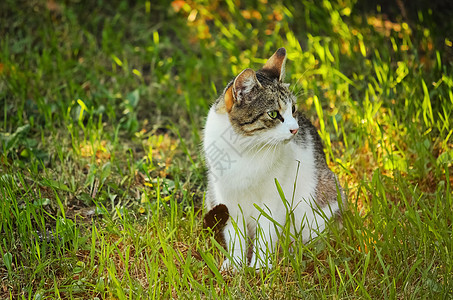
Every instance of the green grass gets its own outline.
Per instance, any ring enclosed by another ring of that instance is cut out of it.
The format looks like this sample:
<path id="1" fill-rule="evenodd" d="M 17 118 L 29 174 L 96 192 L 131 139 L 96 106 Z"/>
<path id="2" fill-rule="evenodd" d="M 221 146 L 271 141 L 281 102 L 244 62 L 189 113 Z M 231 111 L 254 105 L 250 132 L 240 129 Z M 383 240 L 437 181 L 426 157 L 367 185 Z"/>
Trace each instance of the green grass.
<path id="1" fill-rule="evenodd" d="M 418 19 L 407 21 L 398 16 L 390 22 L 380 10 L 368 10 L 351 1 L 302 1 L 296 5 L 284 0 L 271 5 L 261 1 L 246 1 L 238 8 L 235 1 L 173 1 L 138 1 L 135 5 L 124 1 L 57 1 L 4 1 L 0 5 L 0 149 L 0 299 L 89 298 L 277 298 L 444 299 L 453 297 L 453 199 L 452 195 L 453 163 L 453 105 L 452 42 L 436 29 L 435 18 L 430 11 L 415 12 Z M 284 46 L 288 50 L 287 80 L 299 98 L 299 106 L 317 126 L 325 144 L 329 165 L 339 176 L 348 193 L 348 209 L 344 212 L 342 229 L 333 224 L 329 230 L 309 244 L 296 243 L 296 253 L 283 253 L 274 259 L 274 269 L 256 274 L 245 269 L 234 277 L 218 272 L 224 253 L 211 232 L 202 229 L 202 205 L 207 178 L 200 148 L 203 124 L 209 107 L 228 81 L 246 67 L 258 68 L 278 48 Z"/>

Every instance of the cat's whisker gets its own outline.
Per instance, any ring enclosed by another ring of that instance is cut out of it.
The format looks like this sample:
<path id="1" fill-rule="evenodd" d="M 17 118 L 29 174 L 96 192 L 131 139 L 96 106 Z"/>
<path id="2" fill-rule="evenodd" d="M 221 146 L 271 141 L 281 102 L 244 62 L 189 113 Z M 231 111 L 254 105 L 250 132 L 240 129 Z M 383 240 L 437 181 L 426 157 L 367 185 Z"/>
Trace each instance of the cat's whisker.
<path id="1" fill-rule="evenodd" d="M 272 155 L 275 156 L 278 148 L 280 144 L 281 143 L 277 141 L 277 143 L 276 141 L 273 145 Z"/>
<path id="2" fill-rule="evenodd" d="M 266 140 L 266 138 L 264 137 L 259 137 L 258 140 L 254 141 L 252 141 L 253 143 L 254 144 L 249 147 L 247 147 L 244 153 L 247 154 L 252 151 L 253 151 L 257 148 L 261 146 L 262 146 L 261 142 Z"/>
<path id="3" fill-rule="evenodd" d="M 267 138 L 268 140 L 262 145 L 260 149 L 256 151 L 256 152 L 252 158 L 252 161 L 256 156 L 256 155 L 260 153 L 263 149 L 266 152 L 262 153 L 264 158 L 266 159 L 269 157 L 269 153 L 271 149 L 274 145 L 278 145 L 278 143 L 276 143 L 277 139 L 273 138 L 269 139 Z"/>
<path id="4" fill-rule="evenodd" d="M 272 156 L 275 155 L 275 152 L 279 143 L 277 139 L 274 138 L 270 140 L 268 144 L 269 144 L 269 146 L 266 150 L 264 157 L 266 160 L 271 159 L 272 159 Z"/>
<path id="5" fill-rule="evenodd" d="M 306 69 L 299 77 L 298 79 L 293 86 L 295 88 L 299 82 L 302 77 L 303 79 L 303 77 L 308 70 L 312 70 L 310 69 Z M 292 92 L 294 92 L 294 89 L 291 89 Z"/>
<path id="6" fill-rule="evenodd" d="M 257 153 L 261 151 L 266 145 L 267 144 L 271 142 L 268 137 L 260 136 L 262 137 L 258 137 L 258 139 L 253 141 L 253 145 L 249 148 L 248 149 L 246 153 L 247 153 L 257 148 L 258 147 L 262 147 L 257 151 L 256 151 Z M 266 143 L 262 144 L 263 141 L 266 141 Z"/>
<path id="7" fill-rule="evenodd" d="M 263 146 L 262 144 L 262 147 L 257 151 L 256 152 L 252 158 L 252 161 L 256 156 L 256 155 L 262 151 L 262 150 L 266 148 L 266 146 L 270 144 L 272 141 L 273 140 L 271 140 L 267 141 Z"/>
<path id="8" fill-rule="evenodd" d="M 302 88 L 296 93 L 295 92 L 295 97 L 298 98 L 302 96 L 310 95 L 310 96 L 314 95 L 314 94 L 313 90 L 303 91 L 301 90 L 304 88 L 300 87 Z"/>

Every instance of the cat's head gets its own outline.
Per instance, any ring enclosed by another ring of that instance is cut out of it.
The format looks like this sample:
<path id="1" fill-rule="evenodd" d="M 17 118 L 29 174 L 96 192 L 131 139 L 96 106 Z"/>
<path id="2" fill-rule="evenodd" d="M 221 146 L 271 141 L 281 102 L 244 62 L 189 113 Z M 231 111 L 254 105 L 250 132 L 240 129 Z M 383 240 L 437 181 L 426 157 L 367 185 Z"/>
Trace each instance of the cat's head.
<path id="1" fill-rule="evenodd" d="M 235 131 L 239 134 L 245 136 L 253 136 L 261 138 L 264 140 L 269 139 L 280 141 L 289 140 L 295 136 L 299 129 L 297 119 L 295 102 L 296 98 L 289 89 L 287 84 L 283 83 L 283 79 L 285 70 L 286 54 L 285 48 L 280 48 L 274 53 L 262 68 L 256 72 L 251 69 L 245 69 L 228 85 L 223 94 L 223 100 L 220 104 L 219 110 L 228 113 L 231 124 Z"/>

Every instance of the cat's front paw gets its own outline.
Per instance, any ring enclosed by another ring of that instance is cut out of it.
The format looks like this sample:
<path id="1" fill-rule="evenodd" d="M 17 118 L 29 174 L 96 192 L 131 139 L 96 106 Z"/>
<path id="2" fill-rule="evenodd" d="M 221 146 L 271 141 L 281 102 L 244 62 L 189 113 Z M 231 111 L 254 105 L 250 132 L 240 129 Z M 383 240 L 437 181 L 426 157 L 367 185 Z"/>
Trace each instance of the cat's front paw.
<path id="1" fill-rule="evenodd" d="M 270 259 L 264 260 L 260 258 L 258 258 L 254 253 L 251 259 L 250 266 L 250 267 L 255 269 L 256 272 L 258 272 L 263 269 L 264 270 L 268 269 L 272 269 L 272 263 Z"/>
<path id="2" fill-rule="evenodd" d="M 227 258 L 223 261 L 221 268 L 220 269 L 221 272 L 237 272 L 238 270 L 237 264 L 236 264 L 231 260 Z"/>
<path id="3" fill-rule="evenodd" d="M 234 266 L 231 261 L 232 260 L 226 259 L 225 259 L 222 264 L 222 265 L 220 269 L 221 272 L 226 272 L 234 270 Z"/>

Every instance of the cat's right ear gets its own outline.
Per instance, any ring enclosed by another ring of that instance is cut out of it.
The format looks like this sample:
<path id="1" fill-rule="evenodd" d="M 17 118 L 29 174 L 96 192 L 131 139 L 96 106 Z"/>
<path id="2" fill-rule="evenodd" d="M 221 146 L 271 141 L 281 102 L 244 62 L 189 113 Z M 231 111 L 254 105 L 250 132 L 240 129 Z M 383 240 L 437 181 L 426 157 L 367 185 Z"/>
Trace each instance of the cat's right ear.
<path id="1" fill-rule="evenodd" d="M 285 68 L 286 60 L 287 56 L 285 48 L 279 48 L 269 59 L 263 67 L 263 71 L 267 72 L 270 76 L 276 78 L 281 82 L 282 82 L 285 75 Z"/>
<path id="2" fill-rule="evenodd" d="M 225 94 L 225 105 L 228 113 L 232 108 L 235 103 L 239 104 L 243 101 L 246 94 L 247 94 L 256 86 L 262 87 L 257 79 L 255 71 L 249 68 L 242 71 L 235 79 L 233 83 L 227 90 Z"/>

